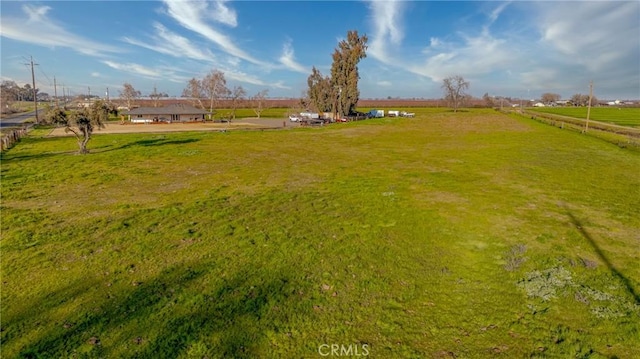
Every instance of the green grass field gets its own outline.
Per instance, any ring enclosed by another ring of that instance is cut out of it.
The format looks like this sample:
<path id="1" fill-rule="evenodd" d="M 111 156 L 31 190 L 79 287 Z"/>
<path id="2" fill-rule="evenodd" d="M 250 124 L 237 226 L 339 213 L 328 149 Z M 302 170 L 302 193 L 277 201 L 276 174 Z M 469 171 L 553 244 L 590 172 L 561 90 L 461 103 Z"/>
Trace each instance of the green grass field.
<path id="1" fill-rule="evenodd" d="M 592 107 L 589 119 L 597 121 L 616 124 L 617 125 L 633 127 L 640 127 L 640 108 L 629 108 L 607 107 Z M 582 119 L 586 119 L 588 109 L 585 107 L 546 107 L 542 108 L 535 108 L 535 111 L 573 117 Z"/>
<path id="2" fill-rule="evenodd" d="M 79 156 L 74 138 L 27 138 L 1 156 L 2 234 L 1 357 L 84 358 L 317 358 L 322 345 L 341 345 L 374 358 L 517 358 L 521 357 L 578 358 L 640 358 L 640 155 L 596 139 L 526 119 L 486 110 L 453 113 L 442 109 L 410 119 L 380 119 L 296 130 L 114 135 L 96 135 L 89 144 L 92 154 Z"/>

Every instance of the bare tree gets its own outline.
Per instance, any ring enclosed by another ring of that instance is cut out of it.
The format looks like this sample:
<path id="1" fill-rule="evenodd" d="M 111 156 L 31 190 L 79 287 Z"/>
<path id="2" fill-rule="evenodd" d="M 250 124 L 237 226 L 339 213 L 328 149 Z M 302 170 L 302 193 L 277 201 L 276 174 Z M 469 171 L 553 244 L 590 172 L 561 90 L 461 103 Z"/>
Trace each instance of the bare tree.
<path id="1" fill-rule="evenodd" d="M 233 119 L 235 120 L 235 116 L 236 110 L 242 100 L 244 100 L 246 93 L 242 86 L 235 86 L 231 92 L 231 100 L 232 110 L 231 114 Z"/>
<path id="2" fill-rule="evenodd" d="M 560 100 L 561 99 L 561 95 L 552 93 L 543 93 L 541 97 L 541 102 L 543 102 L 545 104 L 550 104 Z"/>
<path id="3" fill-rule="evenodd" d="M 570 100 L 573 105 L 576 106 L 588 106 L 589 102 L 589 95 L 583 94 L 576 94 L 572 96 Z M 594 95 L 591 100 L 591 104 L 593 105 L 598 103 L 598 100 Z"/>
<path id="4" fill-rule="evenodd" d="M 214 104 L 221 98 L 228 96 L 229 92 L 230 92 L 226 85 L 226 80 L 223 72 L 217 70 L 213 70 L 208 74 L 207 74 L 201 82 L 204 94 L 207 96 L 210 101 L 209 109 L 211 113 L 211 116 L 213 116 L 213 112 Z"/>
<path id="5" fill-rule="evenodd" d="M 120 93 L 120 97 L 126 101 L 127 107 L 130 110 L 135 100 L 136 99 L 141 96 L 141 92 L 136 90 L 135 89 L 132 85 L 128 83 L 124 83 L 122 92 L 121 90 Z"/>
<path id="6" fill-rule="evenodd" d="M 260 117 L 262 112 L 267 108 L 266 103 L 267 105 L 266 98 L 268 94 L 268 90 L 266 90 L 266 89 L 259 92 L 251 98 L 251 102 L 254 113 L 256 114 L 259 119 Z"/>
<path id="7" fill-rule="evenodd" d="M 203 86 L 201 81 L 193 77 L 188 83 L 186 88 L 182 91 L 182 97 L 190 98 L 194 106 L 199 105 L 200 108 L 204 108 L 201 100 L 205 97 L 204 92 Z"/>
<path id="8" fill-rule="evenodd" d="M 162 96 L 162 94 L 157 92 L 156 86 L 154 84 L 154 87 L 153 92 L 149 95 L 150 97 L 153 101 L 153 105 L 154 107 L 158 107 L 159 100 Z"/>
<path id="9" fill-rule="evenodd" d="M 449 106 L 453 108 L 454 112 L 457 112 L 458 108 L 463 105 L 468 96 L 466 92 L 468 90 L 470 83 L 464 80 L 462 76 L 457 75 L 455 76 L 448 77 L 443 80 L 442 90 L 443 88 L 445 97 L 444 95 L 445 100 L 449 103 Z"/>

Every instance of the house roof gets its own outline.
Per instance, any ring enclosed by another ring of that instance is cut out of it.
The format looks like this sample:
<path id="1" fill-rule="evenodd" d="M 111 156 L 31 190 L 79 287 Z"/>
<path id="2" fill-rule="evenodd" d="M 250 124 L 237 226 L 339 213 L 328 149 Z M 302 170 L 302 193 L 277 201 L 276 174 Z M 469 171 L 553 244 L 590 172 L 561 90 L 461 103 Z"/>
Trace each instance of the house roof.
<path id="1" fill-rule="evenodd" d="M 209 112 L 199 109 L 189 105 L 181 104 L 175 104 L 170 106 L 158 107 L 141 107 L 133 109 L 123 113 L 126 115 L 197 115 L 208 114 Z"/>

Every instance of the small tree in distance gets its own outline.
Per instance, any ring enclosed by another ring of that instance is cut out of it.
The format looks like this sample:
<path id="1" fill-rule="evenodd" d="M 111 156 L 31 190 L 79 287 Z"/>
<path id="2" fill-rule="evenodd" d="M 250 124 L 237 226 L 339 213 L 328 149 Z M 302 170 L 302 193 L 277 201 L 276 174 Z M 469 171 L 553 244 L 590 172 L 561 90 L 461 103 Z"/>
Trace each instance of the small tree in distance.
<path id="1" fill-rule="evenodd" d="M 141 96 L 141 92 L 135 89 L 132 85 L 128 83 L 124 83 L 123 85 L 123 89 L 120 93 L 120 97 L 125 100 L 128 109 L 131 109 L 134 100 Z"/>
<path id="2" fill-rule="evenodd" d="M 541 99 L 542 103 L 546 104 L 550 104 L 555 103 L 555 102 L 560 100 L 561 99 L 561 95 L 552 93 L 544 93 L 543 95 L 542 93 Z"/>
<path id="3" fill-rule="evenodd" d="M 448 77 L 443 80 L 442 88 L 444 92 L 444 99 L 448 102 L 449 106 L 453 108 L 454 112 L 457 112 L 458 108 L 462 106 L 464 102 L 468 97 L 466 91 L 469 87 L 469 82 L 464 80 L 462 76 L 457 75 L 455 76 Z"/>
<path id="4" fill-rule="evenodd" d="M 267 91 L 266 89 L 259 92 L 251 98 L 251 102 L 253 110 L 257 117 L 260 118 L 261 114 L 266 108 L 266 97 L 268 94 L 268 89 Z"/>
<path id="5" fill-rule="evenodd" d="M 242 86 L 235 86 L 232 91 L 231 94 L 231 101 L 232 109 L 231 113 L 232 119 L 236 120 L 235 119 L 235 116 L 236 110 L 240 103 L 245 97 L 246 96 L 246 92 Z"/>
<path id="6" fill-rule="evenodd" d="M 187 83 L 187 87 L 182 91 L 182 97 L 186 97 L 191 99 L 194 107 L 195 106 L 199 105 L 200 108 L 204 108 L 202 101 L 205 95 L 203 86 L 202 82 L 194 77 Z"/>

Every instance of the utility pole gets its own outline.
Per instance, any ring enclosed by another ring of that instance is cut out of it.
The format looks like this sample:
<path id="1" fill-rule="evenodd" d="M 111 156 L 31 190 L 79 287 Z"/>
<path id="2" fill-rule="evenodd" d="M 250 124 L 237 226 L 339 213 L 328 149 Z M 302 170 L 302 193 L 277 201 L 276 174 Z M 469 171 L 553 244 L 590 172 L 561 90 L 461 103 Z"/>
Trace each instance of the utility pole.
<path id="1" fill-rule="evenodd" d="M 590 81 L 590 89 L 589 98 L 587 115 L 585 127 L 585 134 L 588 130 L 588 128 L 590 116 L 591 107 L 593 92 L 593 81 Z"/>
<path id="2" fill-rule="evenodd" d="M 109 97 L 109 89 L 107 86 L 106 91 L 106 98 L 107 102 L 110 102 Z"/>
<path id="3" fill-rule="evenodd" d="M 91 100 L 91 90 L 89 86 L 88 87 L 88 99 Z"/>
<path id="4" fill-rule="evenodd" d="M 33 99 L 35 107 L 35 112 L 36 124 L 40 123 L 39 122 L 38 112 L 37 101 L 36 93 L 35 80 L 34 65 L 40 65 L 38 64 L 34 64 L 32 56 L 30 56 L 30 64 L 24 64 L 27 65 L 31 65 L 32 83 Z"/>
<path id="5" fill-rule="evenodd" d="M 56 102 L 56 108 L 60 107 L 59 106 L 59 102 L 57 94 L 57 89 L 56 78 L 54 75 L 54 95 Z"/>

